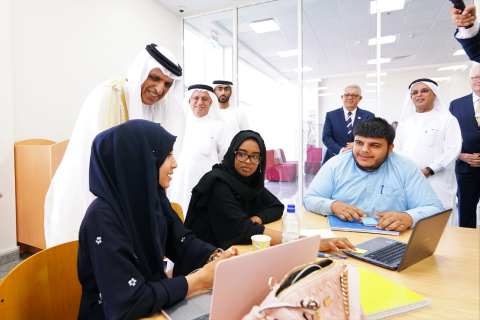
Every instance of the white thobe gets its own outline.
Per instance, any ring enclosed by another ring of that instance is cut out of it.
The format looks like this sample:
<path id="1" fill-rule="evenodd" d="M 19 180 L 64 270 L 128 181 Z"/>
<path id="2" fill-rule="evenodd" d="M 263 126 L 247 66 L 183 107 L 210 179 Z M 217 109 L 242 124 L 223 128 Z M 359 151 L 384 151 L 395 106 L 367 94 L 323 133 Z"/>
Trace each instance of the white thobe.
<path id="1" fill-rule="evenodd" d="M 462 143 L 461 132 L 457 119 L 448 112 L 440 112 L 434 109 L 425 113 L 414 113 L 409 116 L 403 121 L 399 123 L 394 144 L 394 151 L 409 158 L 421 169 L 429 167 L 436 173 L 426 178 L 441 201 L 444 208 L 449 209 L 453 208 L 457 189 L 455 170 L 455 163 L 461 151 Z"/>
<path id="2" fill-rule="evenodd" d="M 178 166 L 173 173 L 171 184 L 167 191 L 168 195 L 170 201 L 181 205 L 185 219 L 187 213 L 192 191 L 204 174 L 210 171 L 214 165 L 220 162 L 223 158 L 231 142 L 231 136 L 225 124 L 221 121 L 212 118 L 208 116 L 200 118 L 191 116 L 187 118 L 185 137 L 181 155 L 178 161 Z"/>
<path id="3" fill-rule="evenodd" d="M 92 143 L 97 134 L 101 132 L 128 120 L 128 115 L 122 114 L 123 106 L 121 93 L 126 77 L 121 77 L 116 79 L 109 80 L 98 86 L 92 91 L 85 101 L 81 109 L 64 156 L 60 165 L 57 170 L 48 190 L 45 201 L 45 218 L 44 223 L 47 248 L 67 242 L 77 240 L 80 226 L 86 211 L 91 202 L 96 198 L 89 190 L 89 168 Z M 163 121 L 166 117 L 163 108 L 157 105 L 149 106 L 143 105 L 144 119 L 160 123 L 169 132 L 179 137 L 175 143 L 176 152 L 182 151 L 180 146 L 182 140 L 185 120 L 185 114 L 181 108 L 174 108 L 169 116 L 175 121 Z"/>
<path id="4" fill-rule="evenodd" d="M 236 135 L 239 131 L 246 130 L 250 129 L 249 125 L 248 120 L 244 112 L 239 107 L 235 106 L 230 106 L 226 109 L 221 109 L 221 113 L 223 117 L 225 123 L 232 137 Z"/>

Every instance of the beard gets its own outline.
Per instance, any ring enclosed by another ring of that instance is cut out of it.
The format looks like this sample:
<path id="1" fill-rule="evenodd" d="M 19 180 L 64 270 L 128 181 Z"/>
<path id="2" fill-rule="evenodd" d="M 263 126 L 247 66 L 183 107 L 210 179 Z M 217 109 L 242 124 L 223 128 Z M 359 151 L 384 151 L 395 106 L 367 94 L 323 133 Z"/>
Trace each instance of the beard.
<path id="1" fill-rule="evenodd" d="M 380 168 L 387 159 L 388 157 L 388 147 L 385 156 L 376 161 L 375 161 L 374 165 L 366 167 L 361 165 L 360 165 L 355 156 L 352 152 L 352 154 L 355 162 L 358 168 L 363 171 L 368 172 L 373 172 Z"/>
<path id="2" fill-rule="evenodd" d="M 221 95 L 218 99 L 219 102 L 222 103 L 226 103 L 228 102 L 230 97 L 228 97 L 225 95 Z"/>

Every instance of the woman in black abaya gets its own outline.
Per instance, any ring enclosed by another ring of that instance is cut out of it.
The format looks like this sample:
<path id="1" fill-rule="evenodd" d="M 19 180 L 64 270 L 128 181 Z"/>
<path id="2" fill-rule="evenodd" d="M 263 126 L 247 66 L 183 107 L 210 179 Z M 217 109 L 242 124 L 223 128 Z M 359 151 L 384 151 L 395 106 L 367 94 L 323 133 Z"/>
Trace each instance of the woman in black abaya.
<path id="1" fill-rule="evenodd" d="M 192 192 L 192 196 L 185 221 L 185 227 L 193 231 L 196 237 L 221 248 L 226 249 L 233 245 L 251 243 L 251 235 L 264 234 L 271 237 L 271 245 L 276 245 L 282 242 L 280 231 L 267 228 L 263 225 L 280 219 L 283 215 L 284 205 L 264 187 L 266 160 L 266 148 L 263 140 L 259 134 L 250 130 L 241 131 L 234 137 L 222 162 L 214 166 L 211 171 L 204 175 Z M 329 239 L 322 239 L 319 250 L 324 251 L 332 249 L 355 249 L 346 238 L 331 238 Z"/>
<path id="2" fill-rule="evenodd" d="M 88 208 L 80 228 L 77 266 L 79 279 L 82 286 L 82 296 L 78 319 L 136 319 L 150 316 L 164 307 L 184 298 L 187 294 L 212 285 L 216 262 L 237 253 L 236 249 L 225 252 L 215 262 L 205 265 L 215 251 L 215 247 L 196 238 L 184 225 L 172 208 L 165 194 L 174 169 L 177 165 L 172 153 L 176 137 L 170 134 L 158 124 L 143 120 L 132 120 L 100 133 L 93 142 L 90 165 L 90 191 L 98 197 Z M 163 269 L 164 255 L 175 263 L 172 278 L 168 278 Z M 198 272 L 187 275 L 196 268 L 202 268 Z"/>

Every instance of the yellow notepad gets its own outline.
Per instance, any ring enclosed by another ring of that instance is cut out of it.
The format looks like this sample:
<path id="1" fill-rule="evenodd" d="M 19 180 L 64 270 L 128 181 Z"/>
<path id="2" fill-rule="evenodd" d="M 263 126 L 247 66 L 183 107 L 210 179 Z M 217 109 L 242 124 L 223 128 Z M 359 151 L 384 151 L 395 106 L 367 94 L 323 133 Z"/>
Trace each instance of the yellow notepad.
<path id="1" fill-rule="evenodd" d="M 431 300 L 427 299 L 420 295 L 387 279 L 376 274 L 367 269 L 359 267 L 361 304 L 368 320 L 385 319 L 398 315 L 425 308 L 431 306 Z"/>

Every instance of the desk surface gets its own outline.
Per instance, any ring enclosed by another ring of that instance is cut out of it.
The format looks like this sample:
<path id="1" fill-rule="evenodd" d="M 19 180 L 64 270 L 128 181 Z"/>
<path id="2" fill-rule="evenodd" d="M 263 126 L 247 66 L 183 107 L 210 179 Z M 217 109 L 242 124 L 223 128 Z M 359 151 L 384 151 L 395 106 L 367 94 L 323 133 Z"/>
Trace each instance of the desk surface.
<path id="1" fill-rule="evenodd" d="M 479 267 L 480 247 L 480 230 L 447 226 L 434 255 L 400 272 L 392 271 L 349 257 L 349 261 L 360 267 L 364 267 L 421 295 L 432 300 L 432 307 L 430 308 L 407 314 L 395 319 L 480 319 L 480 288 L 479 283 L 480 271 Z M 333 232 L 338 237 L 347 237 L 355 245 L 379 236 L 385 237 L 400 241 L 407 242 L 411 234 L 412 230 L 407 230 L 399 236 L 394 236 L 349 232 Z M 302 229 L 328 229 L 328 222 L 325 217 L 309 212 L 298 212 L 301 220 Z M 251 245 L 236 246 L 241 254 L 253 251 Z M 266 226 L 272 229 L 281 230 L 281 219 Z M 166 319 L 160 312 L 148 319 Z"/>

